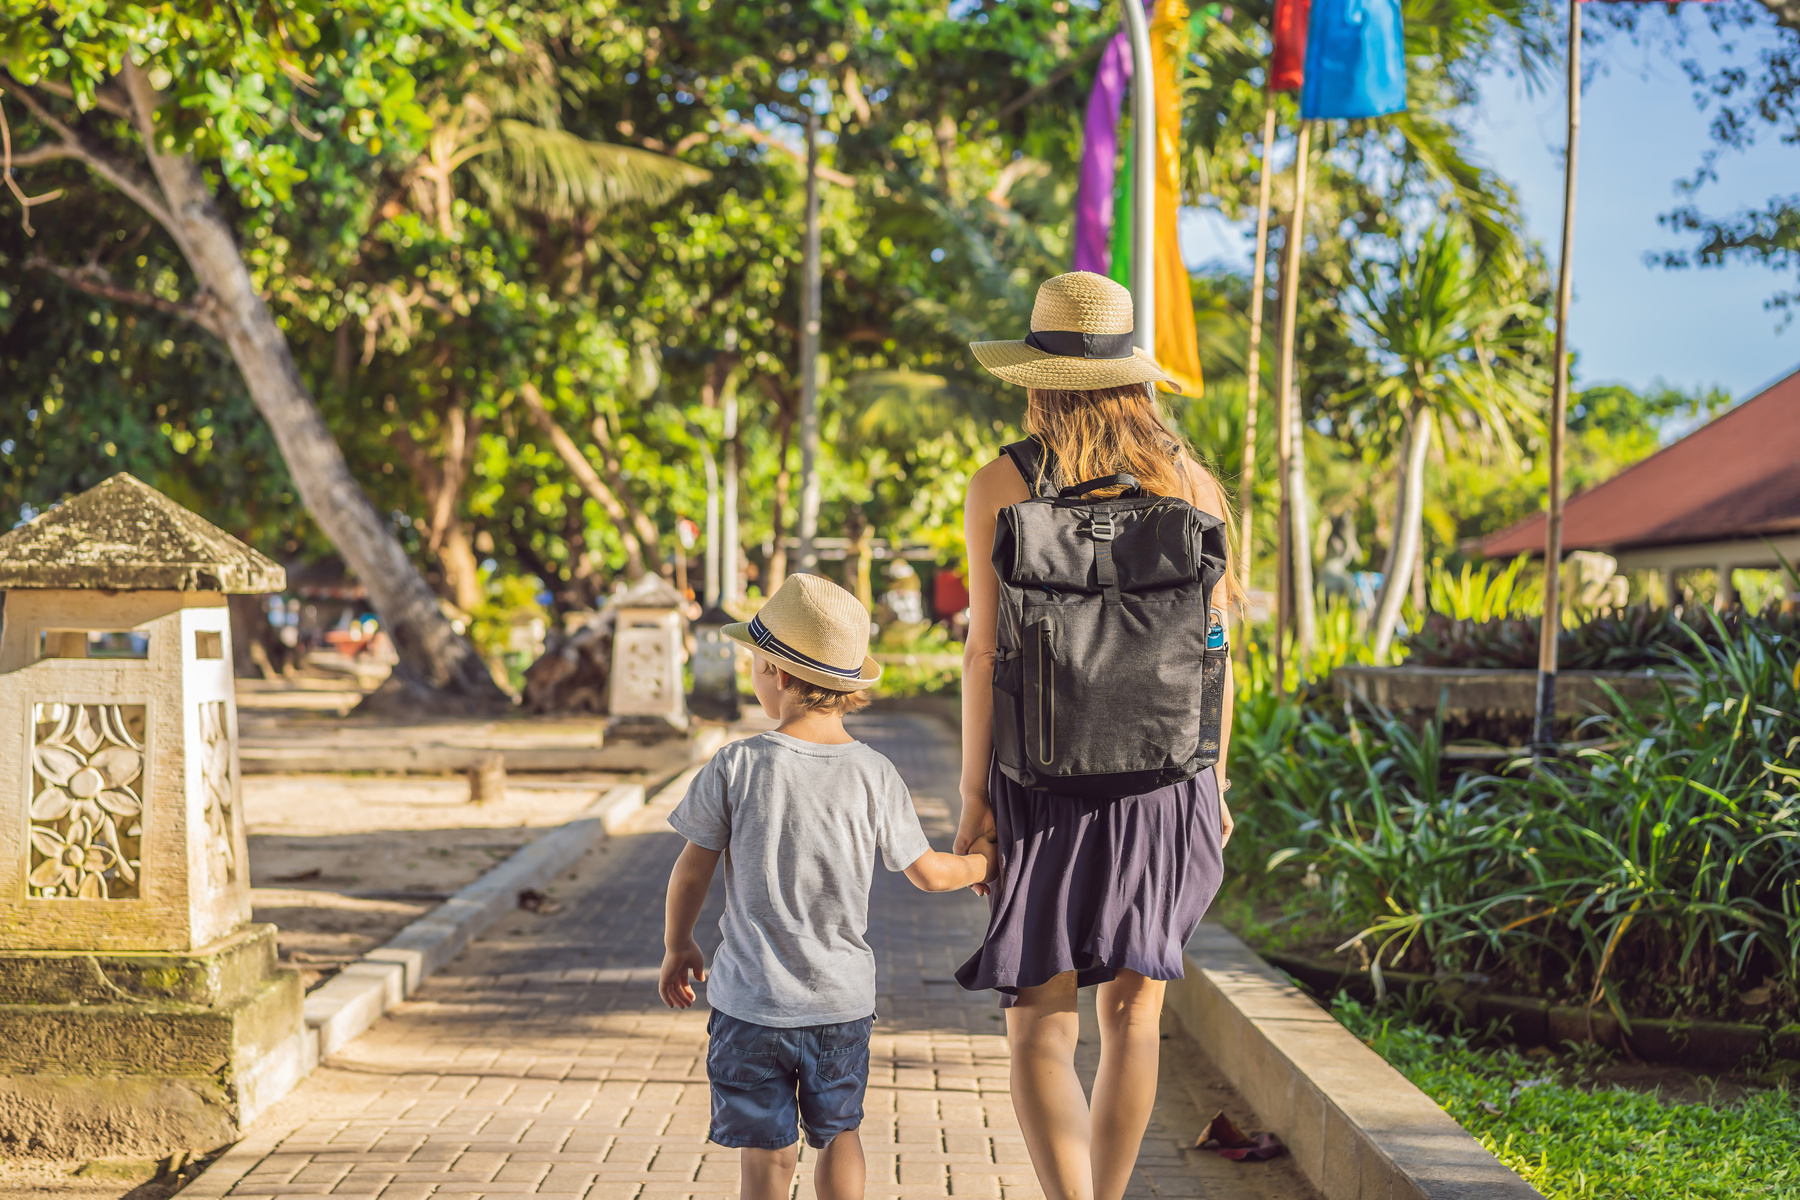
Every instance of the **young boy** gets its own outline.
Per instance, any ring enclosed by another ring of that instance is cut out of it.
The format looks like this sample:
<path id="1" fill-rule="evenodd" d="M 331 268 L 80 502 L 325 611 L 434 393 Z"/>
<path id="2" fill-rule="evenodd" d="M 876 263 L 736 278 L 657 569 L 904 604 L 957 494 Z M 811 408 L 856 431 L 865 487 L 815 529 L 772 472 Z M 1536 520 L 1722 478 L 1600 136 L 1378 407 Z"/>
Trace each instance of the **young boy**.
<path id="1" fill-rule="evenodd" d="M 743 1200 L 787 1198 L 798 1158 L 796 1124 L 820 1153 L 814 1182 L 819 1200 L 861 1200 L 866 1172 L 857 1130 L 862 1120 L 876 988 L 876 964 L 865 938 L 875 855 L 925 891 L 952 891 L 991 879 L 997 850 L 991 840 L 960 856 L 931 850 L 897 769 L 884 756 L 847 735 L 841 718 L 863 707 L 881 668 L 867 655 L 869 613 L 851 594 L 818 576 L 791 575 L 751 623 L 726 626 L 723 633 L 754 648 L 753 684 L 757 698 L 778 729 L 725 746 L 696 777 L 669 822 L 687 841 L 669 880 L 660 994 L 670 1007 L 688 1008 L 696 999 L 689 977 L 708 982 L 712 1142 L 740 1149 Z M 709 978 L 692 933 L 720 856 L 725 860 L 724 935 Z"/>

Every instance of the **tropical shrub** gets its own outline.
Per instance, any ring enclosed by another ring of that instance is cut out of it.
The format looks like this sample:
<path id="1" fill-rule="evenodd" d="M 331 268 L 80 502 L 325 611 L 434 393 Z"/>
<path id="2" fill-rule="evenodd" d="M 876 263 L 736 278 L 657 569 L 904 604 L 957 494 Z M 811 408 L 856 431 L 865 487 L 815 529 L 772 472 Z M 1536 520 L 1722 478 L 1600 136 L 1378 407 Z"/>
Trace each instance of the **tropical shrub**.
<path id="1" fill-rule="evenodd" d="M 1308 912 L 1376 967 L 1481 972 L 1499 986 L 1641 1014 L 1792 1020 L 1800 1001 L 1800 642 L 1781 624 L 1748 618 L 1730 624 L 1716 619 L 1667 660 L 1673 676 L 1657 698 L 1588 719 L 1582 733 L 1599 744 L 1561 760 L 1511 764 L 1499 774 L 1457 769 L 1445 759 L 1440 727 L 1413 728 L 1387 714 L 1265 693 L 1240 694 L 1231 752 L 1239 835 L 1230 849 L 1246 889 L 1295 913 Z"/>
<path id="2" fill-rule="evenodd" d="M 1558 662 L 1563 670 L 1630 670 L 1670 666 L 1697 641 L 1719 650 L 1734 636 L 1744 616 L 1735 609 L 1716 619 L 1710 610 L 1676 611 L 1641 604 L 1590 616 L 1559 633 Z M 1407 639 L 1407 663 L 1419 666 L 1502 669 L 1533 669 L 1537 668 L 1541 629 L 1538 619 L 1509 616 L 1474 619 L 1452 617 L 1440 609 L 1430 613 Z M 1800 623 L 1772 608 L 1759 620 L 1791 636 L 1800 631 Z"/>

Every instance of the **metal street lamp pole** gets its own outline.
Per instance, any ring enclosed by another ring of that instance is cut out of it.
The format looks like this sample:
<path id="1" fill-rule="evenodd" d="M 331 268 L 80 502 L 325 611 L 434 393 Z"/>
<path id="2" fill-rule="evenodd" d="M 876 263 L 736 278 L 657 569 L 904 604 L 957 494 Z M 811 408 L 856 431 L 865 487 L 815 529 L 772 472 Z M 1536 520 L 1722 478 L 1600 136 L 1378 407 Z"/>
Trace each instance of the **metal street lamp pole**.
<path id="1" fill-rule="evenodd" d="M 1563 225 L 1555 313 L 1554 372 L 1552 408 L 1549 424 L 1549 489 L 1544 562 L 1545 580 L 1534 730 L 1534 750 L 1541 752 L 1553 745 L 1558 665 L 1558 639 L 1561 627 L 1560 570 L 1562 543 L 1564 472 L 1564 436 L 1568 403 L 1568 324 L 1572 293 L 1572 264 L 1581 81 L 1580 76 L 1581 0 L 1569 0 L 1570 8 L 1567 66 L 1568 118 Z"/>
<path id="2" fill-rule="evenodd" d="M 722 396 L 724 419 L 723 442 L 723 524 L 720 542 L 723 559 L 721 566 L 721 603 L 731 603 L 742 599 L 738 565 L 740 557 L 738 499 L 738 407 L 735 377 L 729 377 L 725 383 Z"/>
<path id="3" fill-rule="evenodd" d="M 1155 186 L 1156 130 L 1153 68 L 1147 18 L 1141 0 L 1121 0 L 1133 61 L 1132 123 L 1134 137 L 1132 211 L 1133 226 L 1131 283 L 1134 311 L 1134 346 L 1154 354 L 1155 336 Z"/>
<path id="4" fill-rule="evenodd" d="M 818 559 L 814 541 L 817 535 L 820 502 L 817 358 L 819 354 L 821 285 L 818 172 L 818 113 L 809 107 L 806 120 L 807 160 L 801 360 L 802 386 L 800 425 L 802 468 L 798 538 L 799 571 L 817 573 Z"/>

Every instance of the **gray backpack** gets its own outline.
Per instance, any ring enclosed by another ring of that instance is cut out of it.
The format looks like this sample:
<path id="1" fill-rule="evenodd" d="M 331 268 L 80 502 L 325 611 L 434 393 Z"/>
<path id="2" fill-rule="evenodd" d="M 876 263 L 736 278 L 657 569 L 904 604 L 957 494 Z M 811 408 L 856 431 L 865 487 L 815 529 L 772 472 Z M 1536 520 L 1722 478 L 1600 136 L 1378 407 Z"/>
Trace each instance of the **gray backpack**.
<path id="1" fill-rule="evenodd" d="M 1145 495 L 1134 477 L 1118 474 L 1059 488 L 1055 458 L 1037 438 L 1004 447 L 1035 496 L 999 512 L 992 557 L 1001 586 L 994 674 L 994 745 L 1000 770 L 1024 787 L 1094 800 L 1138 795 L 1191 778 L 1218 759 L 1228 648 L 1210 596 L 1226 567 L 1223 521 L 1174 497 Z M 1090 499 L 1092 492 L 1123 488 L 1114 498 Z"/>

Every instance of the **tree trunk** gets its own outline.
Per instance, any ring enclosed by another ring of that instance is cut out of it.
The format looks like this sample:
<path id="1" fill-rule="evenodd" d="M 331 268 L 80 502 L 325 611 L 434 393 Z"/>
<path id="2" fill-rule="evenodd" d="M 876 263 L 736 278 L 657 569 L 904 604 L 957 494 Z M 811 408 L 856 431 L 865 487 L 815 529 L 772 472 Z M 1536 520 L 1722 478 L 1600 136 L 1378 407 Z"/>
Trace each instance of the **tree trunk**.
<path id="1" fill-rule="evenodd" d="M 438 606 L 437 597 L 354 478 L 330 430 L 302 380 L 285 337 L 252 280 L 233 236 L 198 166 L 189 156 L 158 153 L 152 115 L 160 98 L 144 74 L 126 58 L 123 75 L 133 102 L 135 125 L 167 206 L 170 232 L 207 295 L 215 329 L 231 351 L 257 409 L 266 420 L 305 505 L 363 584 L 398 653 L 401 666 L 427 687 L 482 703 L 502 704 L 508 702 L 469 640 L 457 634 Z"/>
<path id="2" fill-rule="evenodd" d="M 595 442 L 600 450 L 609 486 L 623 505 L 645 557 L 646 570 L 662 570 L 664 564 L 660 550 L 660 534 L 636 500 L 634 493 L 624 476 L 604 414 L 596 414 L 589 427 Z"/>
<path id="3" fill-rule="evenodd" d="M 1422 518 L 1425 464 L 1431 441 L 1431 427 L 1421 406 L 1415 405 L 1408 419 L 1408 444 L 1404 476 L 1399 489 L 1401 496 L 1395 534 L 1389 555 L 1392 573 L 1385 582 L 1382 598 L 1376 617 L 1373 652 L 1376 665 L 1386 665 L 1402 603 L 1409 589 L 1410 576 L 1417 560 L 1422 537 Z"/>
<path id="4" fill-rule="evenodd" d="M 452 520 L 445 530 L 437 553 L 453 603 L 465 613 L 471 613 L 482 603 L 484 596 L 481 585 L 479 564 L 466 525 L 460 520 Z"/>
<path id="5" fill-rule="evenodd" d="M 1384 607 L 1391 582 L 1397 574 L 1398 552 L 1404 518 L 1405 506 L 1406 476 L 1405 463 L 1410 460 L 1411 428 L 1407 426 L 1400 447 L 1400 462 L 1396 469 L 1395 484 L 1394 510 L 1390 519 L 1381 574 L 1382 582 L 1376 596 L 1375 607 L 1377 611 Z"/>
<path id="6" fill-rule="evenodd" d="M 772 595 L 787 574 L 787 558 L 785 522 L 791 480 L 788 464 L 793 424 L 791 416 L 784 413 L 781 419 L 778 449 L 778 463 L 772 512 L 772 551 L 769 561 L 769 578 L 766 583 L 765 595 Z"/>
<path id="7" fill-rule="evenodd" d="M 458 511 L 462 490 L 473 462 L 482 419 L 467 419 L 459 394 L 453 388 L 439 417 L 440 443 L 435 457 L 414 439 L 397 404 L 390 396 L 385 409 L 396 417 L 392 441 L 407 464 L 431 513 L 425 528 L 427 551 L 438 560 L 449 599 L 464 613 L 471 613 L 484 599 L 475 552 L 467 528 Z"/>
<path id="8" fill-rule="evenodd" d="M 569 469 L 585 492 L 598 503 L 613 523 L 627 555 L 626 576 L 633 581 L 646 574 L 643 548 L 617 495 L 609 488 L 570 437 L 547 411 L 534 385 L 526 383 L 517 392 L 531 419 L 550 440 L 555 451 Z"/>

